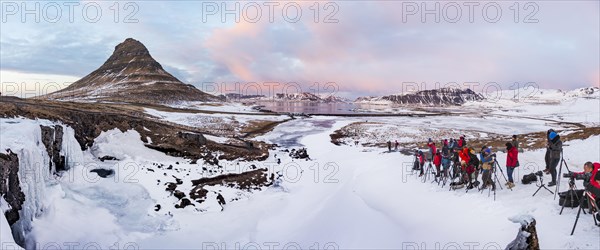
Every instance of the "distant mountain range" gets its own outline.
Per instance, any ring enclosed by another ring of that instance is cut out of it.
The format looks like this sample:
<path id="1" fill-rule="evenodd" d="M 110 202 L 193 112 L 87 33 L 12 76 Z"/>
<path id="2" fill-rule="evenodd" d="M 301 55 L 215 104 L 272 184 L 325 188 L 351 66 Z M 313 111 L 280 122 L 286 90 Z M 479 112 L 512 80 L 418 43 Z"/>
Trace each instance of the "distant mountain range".
<path id="1" fill-rule="evenodd" d="M 424 90 L 411 93 L 407 93 L 394 95 L 390 95 L 375 97 L 360 97 L 356 99 L 355 103 L 372 104 L 392 104 L 415 105 L 423 105 L 427 106 L 434 105 L 461 105 L 470 101 L 480 101 L 485 99 L 481 94 L 475 92 L 470 89 L 440 88 L 441 89 Z"/>
<path id="2" fill-rule="evenodd" d="M 303 92 L 301 93 L 292 93 L 288 94 L 284 93 L 277 93 L 273 96 L 269 97 L 262 95 L 245 95 L 234 93 L 225 94 L 224 96 L 226 100 L 231 101 L 304 101 L 308 102 L 331 103 L 344 103 L 351 102 L 350 100 L 345 98 L 333 95 L 323 94 L 315 94 L 307 92 Z"/>
<path id="3" fill-rule="evenodd" d="M 101 67 L 64 89 L 35 98 L 67 101 L 90 102 L 115 102 L 165 104 L 187 102 L 254 101 L 295 101 L 325 103 L 351 103 L 351 100 L 334 95 L 309 93 L 307 92 L 286 94 L 278 93 L 273 96 L 255 95 L 246 95 L 231 93 L 219 96 L 215 96 L 201 91 L 192 85 L 184 83 L 166 71 L 150 54 L 147 48 L 140 41 L 130 38 L 117 45 L 113 53 Z M 494 95 L 483 95 L 470 89 L 446 88 L 442 88 L 391 95 L 358 97 L 353 103 L 366 104 L 424 106 L 457 106 L 469 102 L 481 101 Z M 600 90 L 597 86 L 568 91 L 536 89 L 530 88 L 500 91 L 498 97 L 505 100 L 529 102 L 551 102 L 573 97 L 599 98 Z"/>

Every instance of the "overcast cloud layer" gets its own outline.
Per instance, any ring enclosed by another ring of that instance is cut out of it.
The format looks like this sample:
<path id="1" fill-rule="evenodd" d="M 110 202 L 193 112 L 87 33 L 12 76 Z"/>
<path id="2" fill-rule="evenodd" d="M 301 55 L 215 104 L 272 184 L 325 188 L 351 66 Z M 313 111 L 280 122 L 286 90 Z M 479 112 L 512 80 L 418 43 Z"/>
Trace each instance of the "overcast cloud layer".
<path id="1" fill-rule="evenodd" d="M 113 1 L 83 1 L 73 8 L 73 23 L 69 19 L 68 3 L 58 2 L 51 6 L 40 2 L 40 21 L 36 22 L 35 15 L 22 15 L 23 7 L 34 10 L 36 2 L 2 2 L 1 45 L 1 67 L 3 91 L 9 82 L 31 82 L 62 81 L 83 77 L 101 65 L 113 51 L 115 45 L 130 37 L 140 40 L 166 69 L 183 81 L 206 90 L 213 90 L 214 86 L 206 82 L 225 83 L 224 87 L 236 91 L 234 82 L 283 83 L 296 82 L 305 91 L 329 92 L 324 86 L 329 82 L 335 83 L 338 94 L 348 96 L 375 95 L 402 92 L 409 82 L 423 83 L 430 89 L 437 83 L 497 83 L 504 88 L 533 81 L 542 88 L 570 89 L 589 86 L 600 86 L 600 26 L 598 1 L 541 1 L 527 6 L 521 1 L 516 15 L 514 2 L 497 2 L 503 12 L 496 19 L 495 6 L 488 6 L 487 16 L 483 11 L 486 1 L 476 5 L 472 2 L 439 2 L 439 23 L 433 13 L 421 17 L 422 8 L 435 9 L 436 2 L 364 1 L 319 3 L 319 17 L 315 16 L 316 1 L 300 1 L 289 7 L 285 18 L 282 12 L 285 1 L 274 7 L 273 23 L 269 19 L 269 7 L 263 2 L 240 2 L 241 15 L 236 23 L 235 14 L 221 16 L 223 4 L 232 10 L 235 2 L 155 1 L 135 2 L 131 7 L 120 1 L 117 18 Z M 83 19 L 85 5 L 101 6 L 102 16 L 94 24 L 95 9 L 90 7 Z M 61 7 L 62 15 L 56 23 L 48 22 L 56 16 L 56 5 Z M 302 17 L 295 21 L 295 7 L 302 9 Z M 260 20 L 256 22 L 256 6 L 261 6 Z M 469 6 L 473 6 L 474 13 L 469 14 Z M 462 12 L 457 18 L 457 9 Z"/>

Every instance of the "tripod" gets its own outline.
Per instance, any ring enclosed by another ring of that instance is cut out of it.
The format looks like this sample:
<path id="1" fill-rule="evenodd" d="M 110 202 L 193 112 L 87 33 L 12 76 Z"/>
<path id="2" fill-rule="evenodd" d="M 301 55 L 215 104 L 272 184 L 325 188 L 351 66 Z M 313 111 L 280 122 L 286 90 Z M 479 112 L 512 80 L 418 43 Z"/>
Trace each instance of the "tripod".
<path id="1" fill-rule="evenodd" d="M 450 164 L 448 161 L 447 165 L 442 165 L 442 174 L 441 178 L 442 188 L 444 187 L 448 180 L 450 173 Z M 438 184 L 439 186 L 439 183 Z"/>
<path id="2" fill-rule="evenodd" d="M 449 187 L 449 191 L 451 191 L 453 188 L 452 183 L 454 183 L 456 184 L 455 180 L 457 177 L 459 181 L 464 182 L 461 180 L 462 176 L 462 170 L 460 165 L 461 164 L 456 161 L 454 163 L 453 161 L 452 172 L 452 177 L 450 181 Z"/>
<path id="3" fill-rule="evenodd" d="M 539 187 L 538 188 L 534 194 L 533 193 L 532 197 L 534 196 L 543 188 L 545 189 L 552 194 L 556 194 L 555 193 L 551 191 L 551 190 L 547 188 L 543 181 L 543 173 L 542 175 L 538 175 L 540 180 L 540 185 L 535 184 Z"/>
<path id="4" fill-rule="evenodd" d="M 411 172 L 411 174 L 415 174 L 416 176 L 415 171 L 419 171 L 420 167 L 420 164 L 417 156 L 415 155 Z"/>
<path id="5" fill-rule="evenodd" d="M 560 184 L 560 180 L 557 178 L 560 178 L 562 170 L 563 164 L 564 162 L 564 165 L 569 173 L 570 171 L 570 170 L 566 162 L 563 157 L 563 153 L 561 150 L 561 161 L 559 171 L 557 177 L 556 188 L 554 196 L 554 201 L 556 198 L 556 193 L 558 193 Z"/>
<path id="6" fill-rule="evenodd" d="M 493 167 L 488 171 L 492 171 L 488 174 L 490 175 L 488 180 L 485 180 L 480 190 L 483 194 L 484 189 L 487 188 L 487 181 L 491 181 L 492 183 L 492 188 L 490 189 L 488 189 L 488 198 L 491 194 L 492 189 L 493 190 L 494 198 L 494 202 L 496 199 L 496 183 L 500 183 L 500 181 L 497 174 L 496 168 L 496 164 L 494 163 Z M 501 190 L 502 188 L 503 190 L 502 185 L 499 185 Z M 492 176 L 493 174 L 493 178 Z"/>
<path id="7" fill-rule="evenodd" d="M 573 209 L 574 201 L 574 197 L 576 197 L 578 201 L 579 199 L 580 201 L 580 207 L 582 203 L 581 200 L 576 191 L 576 187 L 574 179 L 571 178 L 569 182 L 569 190 L 568 190 L 566 195 L 570 195 L 571 202 L 571 206 Z M 562 207 L 560 211 L 559 215 L 562 215 L 562 213 L 565 207 L 566 202 L 563 202 Z M 583 211 L 585 215 L 585 213 L 587 212 Z M 565 198 L 566 200 L 566 197 Z"/>
<path id="8" fill-rule="evenodd" d="M 427 180 L 427 178 L 430 173 L 431 171 L 432 173 L 432 166 L 431 162 L 428 162 L 427 168 L 425 172 L 423 177 L 423 181 L 421 182 L 425 183 Z"/>
<path id="9" fill-rule="evenodd" d="M 495 157 L 494 160 L 494 174 L 497 181 L 500 182 L 498 176 L 497 178 L 496 167 L 497 167 L 498 171 L 499 169 L 501 173 L 506 182 L 508 182 L 508 180 L 502 169 L 499 164 Z M 512 187 L 509 186 L 509 188 L 512 192 Z M 502 190 L 502 186 L 500 184 L 500 186 Z"/>
<path id="10" fill-rule="evenodd" d="M 582 205 L 584 201 L 584 198 L 587 196 L 588 207 L 589 211 L 592 216 L 594 220 L 594 224 L 598 227 L 598 221 L 597 221 L 595 216 L 593 216 L 593 211 L 594 209 L 597 213 L 598 212 L 598 208 L 595 202 L 595 200 L 590 193 L 586 191 L 583 196 L 582 196 L 580 201 L 579 208 L 574 224 L 572 230 L 571 235 L 573 235 L 579 218 L 581 211 L 583 210 Z"/>

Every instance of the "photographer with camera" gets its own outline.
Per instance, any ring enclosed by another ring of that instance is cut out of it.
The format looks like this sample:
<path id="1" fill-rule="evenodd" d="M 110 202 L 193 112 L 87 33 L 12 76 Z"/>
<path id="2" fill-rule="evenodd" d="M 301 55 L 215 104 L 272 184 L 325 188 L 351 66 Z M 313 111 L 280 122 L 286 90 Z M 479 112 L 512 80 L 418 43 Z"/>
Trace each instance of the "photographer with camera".
<path id="1" fill-rule="evenodd" d="M 585 190 L 589 192 L 596 203 L 596 207 L 600 207 L 600 175 L 598 172 L 600 169 L 600 163 L 596 162 L 595 163 L 589 162 L 584 163 L 584 172 L 571 172 L 563 174 L 563 178 L 569 178 L 573 180 L 583 180 L 584 184 Z M 600 221 L 600 214 L 596 210 L 596 218 Z"/>
<path id="2" fill-rule="evenodd" d="M 583 180 L 584 184 L 585 190 L 588 191 L 594 195 L 594 198 L 600 197 L 600 174 L 597 173 L 600 167 L 600 163 L 585 162 L 584 167 L 584 172 L 571 172 L 563 174 L 563 177 L 578 180 Z"/>
<path id="3" fill-rule="evenodd" d="M 487 147 L 483 146 L 481 151 L 480 153 L 480 157 L 482 165 L 482 181 L 483 183 L 480 189 L 485 189 L 491 186 L 493 192 L 496 189 L 495 184 L 492 178 L 492 168 L 494 163 L 494 159 L 496 155 L 491 153 L 491 149 Z"/>
<path id="4" fill-rule="evenodd" d="M 548 170 L 551 175 L 552 181 L 547 185 L 550 187 L 555 186 L 557 182 L 557 167 L 560 162 L 562 155 L 562 142 L 558 133 L 553 130 L 549 130 L 546 157 L 547 166 Z"/>

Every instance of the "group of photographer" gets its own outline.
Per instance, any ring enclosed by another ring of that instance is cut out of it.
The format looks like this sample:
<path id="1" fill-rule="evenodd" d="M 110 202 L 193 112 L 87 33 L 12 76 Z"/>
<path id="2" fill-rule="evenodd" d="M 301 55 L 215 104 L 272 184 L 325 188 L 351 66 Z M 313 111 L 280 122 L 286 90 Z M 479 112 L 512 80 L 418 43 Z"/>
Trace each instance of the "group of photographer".
<path id="1" fill-rule="evenodd" d="M 445 180 L 443 179 L 459 180 L 449 185 L 461 188 L 466 185 L 468 189 L 479 187 L 479 191 L 490 187 L 493 192 L 496 188 L 496 180 L 500 181 L 495 173 L 500 166 L 491 147 L 483 146 L 477 157 L 473 148 L 468 148 L 465 136 L 461 136 L 459 140 L 451 139 L 445 139 L 441 141 L 441 150 L 437 148 L 436 143 L 430 138 L 427 143 L 428 155 L 419 149 L 415 154 L 415 161 L 413 169 L 420 172 L 420 177 L 426 174 L 425 169 L 426 161 L 434 165 L 435 169 L 430 170 L 435 174 L 435 181 Z M 583 172 L 570 172 L 563 174 L 563 177 L 579 180 L 583 180 L 585 189 L 589 194 L 591 201 L 596 207 L 600 206 L 600 167 L 600 163 L 585 162 Z M 550 175 L 552 179 L 548 186 L 557 186 L 557 169 L 562 160 L 562 140 L 556 131 L 549 129 L 547 133 L 547 142 L 544 173 Z M 512 140 L 506 143 L 506 186 L 511 189 L 515 186 L 513 176 L 515 168 L 519 167 L 519 142 L 517 136 L 513 135 Z M 596 210 L 596 216 L 600 221 L 600 215 Z M 481 173 L 481 184 L 477 179 Z M 540 170 L 539 177 L 543 175 Z"/>
<path id="2" fill-rule="evenodd" d="M 442 148 L 438 149 L 436 143 L 430 138 L 427 143 L 428 151 L 427 157 L 424 151 L 419 150 L 415 152 L 415 160 L 413 170 L 419 171 L 421 178 L 425 173 L 425 165 L 427 160 L 435 166 L 435 178 L 449 178 L 454 179 L 458 178 L 458 182 L 454 183 L 462 186 L 467 185 L 467 189 L 477 188 L 482 189 L 491 188 L 495 190 L 496 184 L 493 180 L 492 176 L 494 172 L 494 164 L 497 164 L 496 156 L 489 147 L 482 147 L 478 156 L 473 148 L 467 147 L 467 142 L 464 135 L 457 139 L 445 139 L 441 141 Z M 506 167 L 508 178 L 505 185 L 510 188 L 514 187 L 513 173 L 515 168 L 519 166 L 518 155 L 518 141 L 515 134 L 512 141 L 505 144 L 507 153 Z M 477 181 L 480 173 L 482 176 L 482 182 Z"/>

